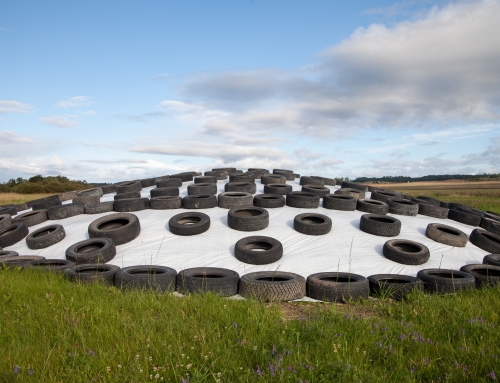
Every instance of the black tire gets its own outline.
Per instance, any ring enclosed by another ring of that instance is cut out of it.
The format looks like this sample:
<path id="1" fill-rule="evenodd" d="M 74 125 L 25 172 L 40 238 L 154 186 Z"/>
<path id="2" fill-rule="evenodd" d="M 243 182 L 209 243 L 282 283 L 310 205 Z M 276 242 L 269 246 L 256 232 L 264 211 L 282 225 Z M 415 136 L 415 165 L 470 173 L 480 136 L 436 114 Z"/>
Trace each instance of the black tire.
<path id="1" fill-rule="evenodd" d="M 301 191 L 306 192 L 317 194 L 322 199 L 325 195 L 329 195 L 331 193 L 330 189 L 326 187 L 322 187 L 318 185 L 303 185 Z"/>
<path id="2" fill-rule="evenodd" d="M 65 270 L 64 273 L 72 282 L 78 282 L 83 284 L 96 283 L 101 283 L 107 285 L 114 286 L 114 276 L 116 272 L 120 269 L 118 266 L 107 264 L 82 264 L 80 265 L 76 265 L 70 268 Z"/>
<path id="3" fill-rule="evenodd" d="M 120 245 L 131 241 L 139 235 L 141 230 L 139 218 L 135 215 L 130 213 L 113 213 L 115 214 L 110 214 L 95 220 L 88 226 L 89 238 L 111 238 L 114 242 L 115 245 Z"/>
<path id="4" fill-rule="evenodd" d="M 210 227 L 210 217 L 204 213 L 198 212 L 184 212 L 186 213 L 181 213 L 174 216 L 170 219 L 168 224 L 171 232 L 176 235 L 184 236 L 188 236 L 197 235 L 206 232 Z"/>
<path id="5" fill-rule="evenodd" d="M 449 208 L 452 209 L 458 210 L 475 214 L 482 216 L 484 216 L 484 212 L 483 211 L 472 207 L 468 205 L 462 204 L 449 203 Z"/>
<path id="6" fill-rule="evenodd" d="M 217 184 L 213 183 L 200 183 L 196 184 L 192 184 L 187 186 L 187 189 L 188 195 L 203 195 L 210 194 L 214 195 L 218 192 L 217 188 Z"/>
<path id="7" fill-rule="evenodd" d="M 226 167 L 224 168 L 213 168 L 212 171 L 221 172 L 225 172 L 229 174 L 230 173 L 234 173 L 238 170 L 236 168 L 232 167 Z"/>
<path id="8" fill-rule="evenodd" d="M 253 203 L 254 206 L 265 208 L 277 208 L 284 207 L 285 205 L 285 198 L 283 195 L 269 194 L 259 194 L 254 196 Z"/>
<path id="9" fill-rule="evenodd" d="M 256 185 L 255 183 L 243 182 L 229 182 L 225 184 L 225 192 L 242 192 L 254 194 L 256 193 Z"/>
<path id="10" fill-rule="evenodd" d="M 13 256 L 11 257 L 5 257 L 1 259 L 0 260 L 0 268 L 10 268 L 23 267 L 28 266 L 30 262 L 43 260 L 46 258 L 42 256 Z"/>
<path id="11" fill-rule="evenodd" d="M 2 259 L 9 257 L 19 256 L 19 253 L 14 251 L 0 250 L 0 264 L 2 261 Z"/>
<path id="12" fill-rule="evenodd" d="M 200 176 L 194 178 L 194 183 L 197 184 L 203 183 L 201 184 L 208 183 L 217 184 L 217 177 L 215 176 Z"/>
<path id="13" fill-rule="evenodd" d="M 51 207 L 61 206 L 62 204 L 61 200 L 55 199 L 51 199 L 53 200 L 43 200 L 38 202 L 34 202 L 30 205 L 33 211 L 47 209 Z"/>
<path id="14" fill-rule="evenodd" d="M 261 177 L 261 184 L 286 184 L 286 179 L 283 175 L 275 174 L 263 174 Z"/>
<path id="15" fill-rule="evenodd" d="M 345 302 L 351 300 L 367 299 L 370 292 L 369 283 L 366 277 L 356 274 L 341 272 L 321 272 L 307 276 L 306 285 L 307 294 L 310 298 L 323 301 L 338 302 Z"/>
<path id="16" fill-rule="evenodd" d="M 251 173 L 242 173 L 244 174 L 236 173 L 232 173 L 234 174 L 229 174 L 229 182 L 251 183 L 255 183 L 255 175 Z"/>
<path id="17" fill-rule="evenodd" d="M 480 288 L 484 286 L 495 286 L 500 284 L 500 267 L 492 265 L 484 264 L 470 264 L 470 265 L 461 266 L 460 270 L 469 273 L 473 275 L 475 279 L 477 288 Z"/>
<path id="18" fill-rule="evenodd" d="M 74 266 L 75 264 L 69 260 L 59 259 L 45 259 L 39 260 L 29 262 L 23 267 L 27 269 L 37 270 L 41 270 L 53 272 L 57 272 L 61 273 L 65 270 Z"/>
<path id="19" fill-rule="evenodd" d="M 141 181 L 127 181 L 125 182 L 121 182 L 116 184 L 116 193 L 119 194 L 135 192 L 139 192 L 142 190 L 142 186 L 140 182 Z"/>
<path id="20" fill-rule="evenodd" d="M 294 229 L 298 232 L 308 235 L 323 235 L 327 234 L 331 231 L 332 225 L 332 220 L 327 216 L 322 214 L 312 213 L 303 213 L 305 214 L 300 214 L 294 217 Z"/>
<path id="21" fill-rule="evenodd" d="M 29 249 L 39 249 L 46 248 L 55 244 L 59 242 L 65 238 L 66 234 L 64 229 L 62 225 L 55 224 L 43 227 L 29 234 L 26 238 L 26 244 Z"/>
<path id="22" fill-rule="evenodd" d="M 468 241 L 467 235 L 463 232 L 451 226 L 446 225 L 437 223 L 430 223 L 427 227 L 426 232 L 426 236 L 434 241 L 455 247 L 465 247 Z"/>
<path id="23" fill-rule="evenodd" d="M 325 183 L 324 179 L 323 178 L 319 178 L 307 176 L 304 176 L 300 177 L 300 182 L 299 182 L 301 186 L 308 185 L 317 185 L 323 187 L 324 187 Z"/>
<path id="24" fill-rule="evenodd" d="M 415 198 L 411 200 L 417 203 L 418 203 L 418 214 L 436 218 L 445 219 L 447 219 L 448 215 L 448 210 L 449 209 L 438 206 L 429 204 L 426 202 L 424 203 L 420 201 L 422 200 L 416 199 Z"/>
<path id="25" fill-rule="evenodd" d="M 7 214 L 11 216 L 13 216 L 17 214 L 17 211 L 15 207 L 14 206 L 10 206 L 8 207 L 4 207 L 0 208 L 0 214 Z"/>
<path id="26" fill-rule="evenodd" d="M 293 170 L 283 169 L 273 169 L 273 174 L 288 173 L 292 173 L 293 175 L 294 171 Z"/>
<path id="27" fill-rule="evenodd" d="M 390 198 L 398 198 L 400 197 L 398 193 L 387 191 L 377 190 L 371 192 L 371 199 L 380 201 L 385 202 Z"/>
<path id="28" fill-rule="evenodd" d="M 485 230 L 497 235 L 500 235 L 500 222 L 496 220 L 491 219 L 484 217 L 481 218 L 480 227 Z"/>
<path id="29" fill-rule="evenodd" d="M 484 214 L 484 217 L 500 222 L 500 214 L 498 214 L 494 212 L 490 211 L 486 211 Z"/>
<path id="30" fill-rule="evenodd" d="M 248 171 L 249 172 L 265 174 L 269 174 L 269 170 L 261 168 L 248 168 L 247 172 Z"/>
<path id="31" fill-rule="evenodd" d="M 306 281 L 301 275 L 280 271 L 261 271 L 251 273 L 244 275 L 240 278 L 240 286 L 239 284 L 240 295 L 246 298 L 251 298 L 271 302 L 289 301 L 304 298 L 306 287 Z"/>
<path id="32" fill-rule="evenodd" d="M 393 217 L 384 215 L 372 214 L 366 214 L 360 217 L 360 230 L 367 233 L 379 236 L 390 237 L 396 236 L 400 234 L 401 228 L 401 221 Z"/>
<path id="33" fill-rule="evenodd" d="M 208 171 L 204 173 L 204 176 L 213 176 L 217 178 L 217 180 L 226 180 L 228 177 L 228 173 L 224 171 Z"/>
<path id="34" fill-rule="evenodd" d="M 365 185 L 355 182 L 342 181 L 341 188 L 349 188 L 356 189 L 364 193 L 365 193 L 368 191 L 368 187 Z"/>
<path id="35" fill-rule="evenodd" d="M 348 195 L 353 197 L 357 199 L 365 199 L 365 193 L 357 189 L 351 188 L 341 188 L 337 190 L 336 189 L 335 194 L 344 195 Z"/>
<path id="36" fill-rule="evenodd" d="M 149 209 L 149 198 L 135 198 L 133 199 L 128 199 L 118 200 L 114 202 L 114 211 L 119 212 L 128 212 L 139 211 Z"/>
<path id="37" fill-rule="evenodd" d="M 283 184 L 265 184 L 264 187 L 264 194 L 281 195 L 285 195 L 288 193 L 293 191 L 293 189 L 291 185 Z"/>
<path id="38" fill-rule="evenodd" d="M 283 252 L 283 247 L 280 241 L 271 237 L 263 236 L 251 236 L 240 239 L 235 246 L 235 257 L 240 261 L 249 264 L 260 265 L 273 263 L 281 259 Z"/>
<path id="39" fill-rule="evenodd" d="M 232 296 L 238 294 L 238 288 L 239 274 L 232 270 L 222 268 L 206 267 L 197 267 L 183 270 L 178 273 L 176 282 L 178 290 L 181 294 L 207 292 L 212 292 L 224 296 Z"/>
<path id="40" fill-rule="evenodd" d="M 389 206 L 384 202 L 376 200 L 368 199 L 358 199 L 356 205 L 356 210 L 368 213 L 383 215 L 386 215 L 389 211 Z"/>
<path id="41" fill-rule="evenodd" d="M 392 198 L 385 200 L 389 207 L 389 213 L 407 216 L 417 216 L 419 208 L 419 205 L 415 202 L 404 199 L 396 199 Z"/>
<path id="42" fill-rule="evenodd" d="M 487 264 L 496 266 L 500 266 L 500 254 L 487 254 L 483 259 L 483 264 Z"/>
<path id="43" fill-rule="evenodd" d="M 85 214 L 98 214 L 115 211 L 114 210 L 114 202 L 112 201 L 109 201 L 105 202 L 101 202 L 96 204 L 86 205 L 85 206 Z"/>
<path id="44" fill-rule="evenodd" d="M 41 210 L 37 210 L 25 213 L 18 216 L 13 219 L 13 222 L 20 222 L 25 223 L 26 227 L 30 227 L 39 224 L 48 220 L 47 211 L 48 210 L 42 209 Z"/>
<path id="45" fill-rule="evenodd" d="M 178 178 L 170 178 L 168 179 L 156 182 L 157 189 L 158 188 L 173 187 L 177 187 L 177 188 L 182 186 L 182 179 Z"/>
<path id="46" fill-rule="evenodd" d="M 132 193 L 128 193 L 116 194 L 114 197 L 114 201 L 116 201 L 126 199 L 137 198 L 141 198 L 141 192 L 130 192 Z"/>
<path id="47" fill-rule="evenodd" d="M 0 230 L 9 226 L 12 224 L 12 219 L 10 214 L 1 214 L 0 217 Z"/>
<path id="48" fill-rule="evenodd" d="M 336 186 L 337 184 L 336 179 L 334 179 L 323 177 L 325 183 L 325 187 L 326 185 L 331 186 Z"/>
<path id="49" fill-rule="evenodd" d="M 151 189 L 150 194 L 151 198 L 165 196 L 179 196 L 179 188 L 177 187 L 160 187 L 162 188 L 157 188 Z M 208 193 L 203 193 L 206 194 L 210 194 Z"/>
<path id="50" fill-rule="evenodd" d="M 430 197 L 424 196 L 417 196 L 416 199 L 423 201 L 424 201 L 428 204 L 440 207 L 442 201 L 441 201 L 438 199 Z"/>
<path id="51" fill-rule="evenodd" d="M 147 179 L 142 179 L 138 181 L 141 183 L 141 187 L 144 188 L 155 186 L 155 179 L 151 178 L 145 178 Z"/>
<path id="52" fill-rule="evenodd" d="M 496 254 L 500 253 L 500 236 L 496 235 L 485 230 L 476 228 L 471 233 L 469 238 L 470 242 L 485 251 Z"/>
<path id="53" fill-rule="evenodd" d="M 156 186 L 157 184 L 157 183 L 168 180 L 171 178 L 167 175 L 163 176 L 155 177 L 153 179 Z"/>
<path id="54" fill-rule="evenodd" d="M 22 222 L 13 222 L 12 224 L 0 230 L 0 247 L 5 248 L 13 245 L 17 243 L 23 239 L 29 234 L 29 230 L 27 226 Z"/>
<path id="55" fill-rule="evenodd" d="M 81 264 L 85 264 L 106 263 L 113 259 L 116 254 L 116 249 L 114 241 L 110 238 L 95 238 L 84 240 L 74 244 L 67 249 L 65 253 L 66 259 L 71 261 L 78 265 Z"/>
<path id="56" fill-rule="evenodd" d="M 102 189 L 104 195 L 107 194 L 115 193 L 116 191 L 116 185 L 112 184 L 108 185 L 101 186 L 101 190 Z"/>
<path id="57" fill-rule="evenodd" d="M 235 230 L 244 231 L 255 231 L 262 230 L 268 227 L 269 223 L 269 213 L 263 208 L 251 206 L 246 207 L 234 208 L 229 210 L 227 218 L 228 224 L 229 227 Z"/>
<path id="58" fill-rule="evenodd" d="M 184 172 L 182 173 L 181 173 L 170 175 L 170 178 L 179 178 L 183 181 L 181 182 L 189 182 L 193 181 L 193 174 L 189 172 Z"/>
<path id="59" fill-rule="evenodd" d="M 426 263 L 430 257 L 430 251 L 426 246 L 420 243 L 413 241 L 401 239 L 395 239 L 386 241 L 383 247 L 383 254 L 388 259 L 401 264 L 410 265 L 420 265 Z"/>
<path id="60" fill-rule="evenodd" d="M 327 209 L 345 211 L 355 211 L 357 204 L 357 199 L 351 196 L 347 195 L 334 194 L 330 194 L 323 197 L 323 207 Z"/>
<path id="61" fill-rule="evenodd" d="M 449 204 L 446 202 L 441 201 L 440 206 L 441 207 L 448 209 L 449 209 Z"/>
<path id="62" fill-rule="evenodd" d="M 448 218 L 455 221 L 468 225 L 473 226 L 479 226 L 481 221 L 481 215 L 470 212 L 463 211 L 459 210 L 450 209 L 448 213 Z"/>
<path id="63" fill-rule="evenodd" d="M 217 207 L 217 196 L 210 194 L 211 195 L 207 194 L 203 195 L 195 195 L 183 197 L 182 202 L 182 207 L 185 209 L 205 209 Z"/>
<path id="64" fill-rule="evenodd" d="M 92 204 L 96 204 L 100 202 L 100 197 L 97 195 L 88 195 L 86 196 L 77 197 L 73 199 L 72 198 L 72 203 L 75 204 L 81 204 L 85 205 Z"/>
<path id="65" fill-rule="evenodd" d="M 423 291 L 423 284 L 421 280 L 415 277 L 396 274 L 375 274 L 377 275 L 372 275 L 367 278 L 370 286 L 370 295 L 378 298 L 382 297 L 391 298 L 397 300 L 401 300 L 406 296 L 414 291 Z"/>
<path id="66" fill-rule="evenodd" d="M 302 208 L 319 208 L 320 198 L 317 194 L 304 192 L 291 192 L 286 195 L 286 205 L 291 207 Z"/>
<path id="67" fill-rule="evenodd" d="M 76 192 L 77 197 L 82 197 L 95 196 L 102 197 L 104 193 L 101 187 L 94 187 L 96 188 L 87 189 L 79 191 Z"/>
<path id="68" fill-rule="evenodd" d="M 424 290 L 430 293 L 445 294 L 458 292 L 467 289 L 475 289 L 475 279 L 471 274 L 461 271 L 456 270 L 434 269 L 422 269 L 417 274 L 417 278 L 421 279 L 424 285 Z"/>
<path id="69" fill-rule="evenodd" d="M 182 198 L 177 196 L 165 196 L 161 197 L 155 197 L 150 199 L 150 209 L 158 210 L 177 209 L 181 209 L 182 207 Z"/>
<path id="70" fill-rule="evenodd" d="M 279 175 L 283 177 L 288 181 L 294 181 L 295 179 L 295 175 L 291 172 L 285 172 L 274 170 L 273 173 L 275 175 Z"/>
<path id="71" fill-rule="evenodd" d="M 248 206 L 253 206 L 253 197 L 251 193 L 233 192 L 226 192 L 218 194 L 218 207 L 230 209 Z"/>
<path id="72" fill-rule="evenodd" d="M 85 206 L 82 204 L 76 204 L 72 203 L 58 206 L 47 209 L 47 215 L 49 220 L 58 220 L 67 218 L 86 213 L 85 212 Z"/>
<path id="73" fill-rule="evenodd" d="M 123 289 L 132 289 L 151 290 L 161 292 L 174 291 L 176 282 L 177 271 L 169 267 L 153 265 L 139 265 L 135 266 L 126 267 L 116 271 L 114 282 L 116 287 Z"/>

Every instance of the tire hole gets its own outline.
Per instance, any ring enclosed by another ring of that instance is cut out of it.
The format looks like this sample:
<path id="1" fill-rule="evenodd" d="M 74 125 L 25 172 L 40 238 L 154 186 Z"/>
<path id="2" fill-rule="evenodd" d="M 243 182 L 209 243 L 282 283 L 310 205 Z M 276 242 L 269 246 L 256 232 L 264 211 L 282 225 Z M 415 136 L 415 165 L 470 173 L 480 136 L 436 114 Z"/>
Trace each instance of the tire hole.
<path id="1" fill-rule="evenodd" d="M 452 235 L 458 236 L 461 234 L 458 232 L 450 229 L 439 227 L 437 227 L 438 230 L 446 233 Z"/>
<path id="2" fill-rule="evenodd" d="M 250 242 L 245 245 L 245 246 L 248 250 L 257 251 L 266 251 L 272 249 L 272 244 L 265 242 L 259 241 L 255 241 L 257 242 Z"/>
<path id="3" fill-rule="evenodd" d="M 146 270 L 136 270 L 128 271 L 128 274 L 135 275 L 151 275 L 164 274 L 165 272 L 164 270 L 150 269 Z"/>
<path id="4" fill-rule="evenodd" d="M 411 281 L 399 279 L 389 278 L 383 278 L 385 279 L 380 279 L 378 280 L 379 284 L 387 283 L 396 284 L 405 284 L 412 283 Z"/>
<path id="5" fill-rule="evenodd" d="M 99 230 L 110 230 L 120 228 L 127 225 L 130 221 L 123 219 L 117 219 L 109 221 L 103 223 L 96 228 Z"/>
<path id="6" fill-rule="evenodd" d="M 56 230 L 55 228 L 52 228 L 48 229 L 38 233 L 32 237 L 35 238 L 42 237 L 48 235 L 52 233 Z"/>
<path id="7" fill-rule="evenodd" d="M 201 221 L 201 218 L 199 217 L 192 216 L 190 217 L 184 217 L 178 220 L 177 223 L 183 225 L 190 225 L 195 224 Z"/>
<path id="8" fill-rule="evenodd" d="M 465 278 L 465 276 L 460 274 L 456 274 L 451 272 L 442 271 L 440 272 L 436 272 L 430 273 L 427 275 L 441 278 L 454 279 L 458 279 Z"/>
<path id="9" fill-rule="evenodd" d="M 253 209 L 245 209 L 241 210 L 238 210 L 234 212 L 235 215 L 240 216 L 246 217 L 253 216 L 258 216 L 263 214 L 263 212 L 259 210 Z"/>
<path id="10" fill-rule="evenodd" d="M 384 223 L 395 223 L 394 221 L 388 218 L 376 217 L 369 217 L 369 219 L 377 222 Z"/>
<path id="11" fill-rule="evenodd" d="M 394 247 L 399 250 L 404 252 L 411 253 L 417 253 L 421 251 L 422 249 L 418 246 L 412 244 L 406 243 L 394 243 L 393 246 Z"/>
<path id="12" fill-rule="evenodd" d="M 91 244 L 85 245 L 81 247 L 79 247 L 75 249 L 75 253 L 82 254 L 90 253 L 101 249 L 105 246 L 103 243 L 93 243 Z"/>
<path id="13" fill-rule="evenodd" d="M 309 217 L 305 217 L 301 219 L 301 221 L 307 224 L 318 225 L 316 224 L 321 224 L 325 223 L 325 220 L 323 218 L 311 216 Z"/>

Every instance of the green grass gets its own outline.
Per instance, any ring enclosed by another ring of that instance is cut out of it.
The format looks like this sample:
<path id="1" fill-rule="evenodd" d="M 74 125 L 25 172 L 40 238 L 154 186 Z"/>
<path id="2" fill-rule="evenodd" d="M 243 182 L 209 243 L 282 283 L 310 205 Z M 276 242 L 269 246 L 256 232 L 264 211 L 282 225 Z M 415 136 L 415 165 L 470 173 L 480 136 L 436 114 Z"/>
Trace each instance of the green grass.
<path id="1" fill-rule="evenodd" d="M 441 297 L 415 293 L 403 302 L 376 300 L 345 304 L 322 304 L 302 303 L 269 304 L 248 300 L 224 299 L 211 294 L 193 295 L 181 298 L 173 295 L 138 291 L 124 292 L 113 287 L 73 284 L 56 274 L 29 270 L 0 270 L 0 382 L 137 382 L 156 381 L 189 382 L 421 382 L 492 382 L 491 372 L 500 376 L 500 332 L 499 325 L 500 288 L 490 288 Z"/>

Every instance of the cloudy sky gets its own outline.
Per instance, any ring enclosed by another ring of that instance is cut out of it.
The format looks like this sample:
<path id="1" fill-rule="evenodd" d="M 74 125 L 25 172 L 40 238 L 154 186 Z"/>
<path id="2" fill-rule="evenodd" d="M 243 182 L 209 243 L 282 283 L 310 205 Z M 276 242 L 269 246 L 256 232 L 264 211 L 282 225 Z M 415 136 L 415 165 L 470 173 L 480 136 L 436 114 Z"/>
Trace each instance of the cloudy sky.
<path id="1" fill-rule="evenodd" d="M 92 1 L 79 2 L 19 0 L 0 2 L 0 180 L 37 175 L 65 175 L 73 179 L 102 182 L 150 177 L 191 170 L 202 171 L 224 166 L 292 169 L 301 174 L 354 178 L 358 176 L 500 173 L 500 0 L 469 1 L 383 0 L 342 2 L 289 0 L 131 1 Z"/>

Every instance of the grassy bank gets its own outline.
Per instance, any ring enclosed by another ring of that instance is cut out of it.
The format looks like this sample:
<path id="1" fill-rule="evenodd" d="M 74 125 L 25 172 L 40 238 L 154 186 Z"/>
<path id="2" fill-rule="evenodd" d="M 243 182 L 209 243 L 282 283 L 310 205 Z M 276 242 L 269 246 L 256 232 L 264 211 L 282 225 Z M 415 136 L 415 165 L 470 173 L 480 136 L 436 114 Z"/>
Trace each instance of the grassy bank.
<path id="1" fill-rule="evenodd" d="M 499 325 L 500 288 L 493 288 L 442 297 L 415 293 L 406 302 L 394 302 L 381 300 L 347 304 L 323 304 L 301 303 L 270 304 L 246 300 L 230 300 L 211 295 L 195 295 L 182 298 L 170 295 L 142 292 L 123 292 L 113 287 L 75 285 L 54 274 L 37 271 L 3 270 L 0 274 L 0 294 L 2 305 L 0 321 L 0 382 L 135 382 L 158 381 L 183 382 L 331 382 L 335 380 L 347 382 L 460 382 L 464 381 L 487 382 L 500 374 L 500 336 Z"/>
<path id="2" fill-rule="evenodd" d="M 19 204 L 38 199 L 44 198 L 54 194 L 55 193 L 46 193 L 28 194 L 12 193 L 0 193 L 0 205 Z"/>

